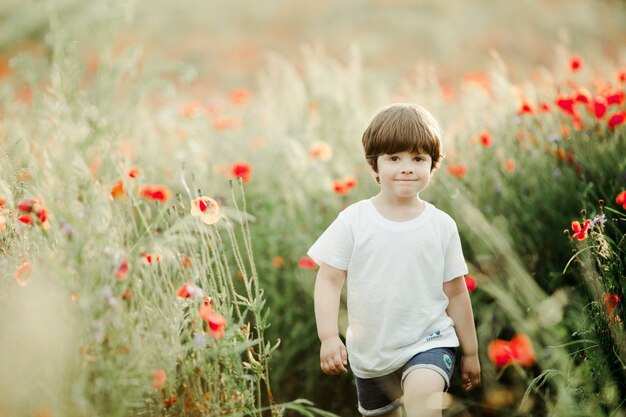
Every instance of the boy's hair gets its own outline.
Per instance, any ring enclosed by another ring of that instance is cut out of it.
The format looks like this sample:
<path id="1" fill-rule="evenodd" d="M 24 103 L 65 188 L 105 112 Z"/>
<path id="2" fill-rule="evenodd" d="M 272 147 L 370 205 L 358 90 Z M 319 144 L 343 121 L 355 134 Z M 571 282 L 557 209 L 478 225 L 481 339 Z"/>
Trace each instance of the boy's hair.
<path id="1" fill-rule="evenodd" d="M 436 168 L 442 157 L 442 133 L 438 122 L 427 110 L 420 106 L 413 104 L 405 104 L 401 103 L 388 106 L 377 114 L 363 133 L 362 142 L 366 158 L 374 172 L 378 173 L 377 158 L 383 154 L 392 154 L 405 151 L 419 153 L 427 153 L 432 159 L 431 171 Z"/>

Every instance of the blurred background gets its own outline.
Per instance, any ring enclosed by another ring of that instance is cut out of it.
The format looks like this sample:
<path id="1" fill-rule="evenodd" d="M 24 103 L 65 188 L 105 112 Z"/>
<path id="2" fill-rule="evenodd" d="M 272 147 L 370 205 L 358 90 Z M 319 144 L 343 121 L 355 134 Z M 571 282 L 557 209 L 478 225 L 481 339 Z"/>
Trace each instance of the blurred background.
<path id="1" fill-rule="evenodd" d="M 378 192 L 361 156 L 360 134 L 376 110 L 391 101 L 416 101 L 429 107 L 444 125 L 447 157 L 426 197 L 457 219 L 470 271 L 478 283 L 472 297 L 481 345 L 483 384 L 475 393 L 463 393 L 454 380 L 447 416 L 621 415 L 626 391 L 622 324 L 624 281 L 624 217 L 616 196 L 626 188 L 626 153 L 623 120 L 626 70 L 626 2 L 614 0 L 414 0 L 274 1 L 214 0 L 144 1 L 2 0 L 0 11 L 0 416 L 295 415 L 302 412 L 356 416 L 354 387 L 350 374 L 335 379 L 320 373 L 312 300 L 315 271 L 302 256 L 342 207 Z M 206 337 L 195 313 L 203 300 L 177 300 L 176 289 L 189 280 L 209 294 L 229 324 L 222 339 Z M 203 193 L 216 199 L 232 225 L 251 221 L 241 235 L 220 223 L 207 229 L 189 215 L 189 200 Z M 501 364 L 487 350 L 495 340 L 521 344 L 530 361 Z M 580 240 L 572 239 L 572 222 L 606 213 L 615 218 Z M 34 198 L 50 212 L 50 223 L 26 223 L 19 203 Z M 167 205 L 137 197 L 137 188 L 146 183 L 160 183 L 172 190 Z M 242 176 L 247 204 L 228 185 Z M 357 188 L 338 191 L 337 181 L 356 180 Z M 566 112 L 568 96 L 583 110 Z M 605 106 L 602 114 L 586 105 L 595 101 Z M 159 267 L 146 259 L 159 253 Z"/>

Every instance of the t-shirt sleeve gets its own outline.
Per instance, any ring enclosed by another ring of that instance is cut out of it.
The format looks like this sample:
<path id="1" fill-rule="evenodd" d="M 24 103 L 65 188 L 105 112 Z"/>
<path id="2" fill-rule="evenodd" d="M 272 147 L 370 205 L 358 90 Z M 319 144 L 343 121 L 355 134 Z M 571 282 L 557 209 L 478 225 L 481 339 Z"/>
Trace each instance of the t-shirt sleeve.
<path id="1" fill-rule="evenodd" d="M 446 282 L 450 281 L 457 277 L 466 275 L 469 272 L 463 255 L 460 237 L 455 223 L 452 221 L 450 237 L 445 252 L 445 262 L 444 277 L 443 281 Z"/>
<path id="2" fill-rule="evenodd" d="M 353 237 L 349 227 L 344 218 L 340 215 L 324 232 L 317 240 L 306 254 L 319 265 L 325 263 L 335 268 L 347 271 L 352 252 L 353 242 Z"/>

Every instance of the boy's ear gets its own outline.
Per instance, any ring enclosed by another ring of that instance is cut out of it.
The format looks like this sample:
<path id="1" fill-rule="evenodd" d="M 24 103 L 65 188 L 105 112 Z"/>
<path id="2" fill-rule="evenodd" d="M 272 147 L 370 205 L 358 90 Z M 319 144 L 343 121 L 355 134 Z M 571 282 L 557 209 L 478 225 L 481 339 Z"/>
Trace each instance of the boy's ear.
<path id="1" fill-rule="evenodd" d="M 373 168 L 370 164 L 368 164 L 368 168 L 370 172 L 370 173 L 376 181 L 378 183 L 380 183 L 379 179 L 379 175 Z"/>

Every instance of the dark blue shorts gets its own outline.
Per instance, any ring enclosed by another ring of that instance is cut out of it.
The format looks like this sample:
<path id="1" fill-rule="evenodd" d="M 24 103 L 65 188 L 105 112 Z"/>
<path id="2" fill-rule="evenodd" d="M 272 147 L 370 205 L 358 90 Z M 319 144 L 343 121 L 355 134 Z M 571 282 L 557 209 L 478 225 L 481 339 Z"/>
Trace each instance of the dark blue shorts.
<path id="1" fill-rule="evenodd" d="M 357 391 L 359 412 L 365 416 L 376 416 L 387 413 L 400 406 L 400 399 L 402 395 L 404 381 L 407 375 L 415 369 L 420 368 L 431 369 L 440 374 L 445 382 L 445 391 L 449 389 L 451 376 L 454 368 L 456 353 L 456 348 L 435 348 L 416 354 L 402 367 L 390 374 L 376 378 L 364 379 L 355 376 Z"/>

